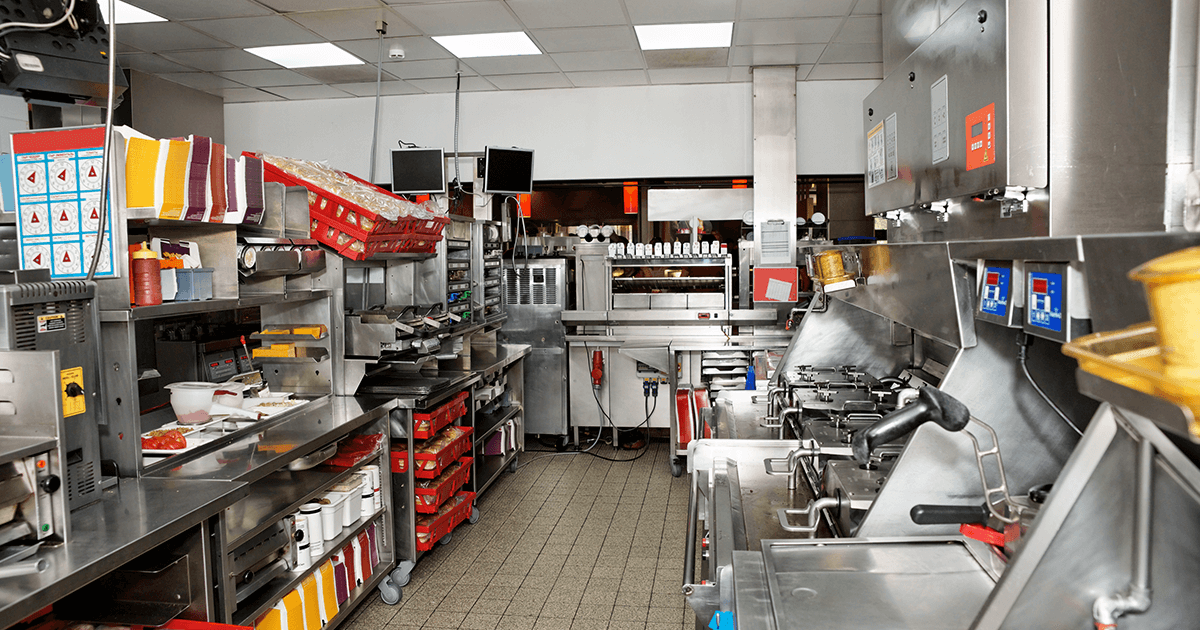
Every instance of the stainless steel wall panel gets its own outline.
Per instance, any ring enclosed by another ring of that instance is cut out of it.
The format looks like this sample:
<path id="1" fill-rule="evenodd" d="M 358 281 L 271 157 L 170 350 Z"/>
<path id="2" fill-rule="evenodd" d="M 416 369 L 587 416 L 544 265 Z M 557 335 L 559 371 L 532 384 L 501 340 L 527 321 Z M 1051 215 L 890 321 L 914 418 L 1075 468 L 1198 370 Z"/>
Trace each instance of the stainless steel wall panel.
<path id="1" fill-rule="evenodd" d="M 826 311 L 821 313 L 810 312 L 806 314 L 779 363 L 775 375 L 780 375 L 792 367 L 800 365 L 832 365 L 855 364 L 862 370 L 876 376 L 895 375 L 908 366 L 911 358 L 911 346 L 894 346 L 879 342 L 891 338 L 892 323 L 885 318 L 840 300 L 831 300 Z"/>

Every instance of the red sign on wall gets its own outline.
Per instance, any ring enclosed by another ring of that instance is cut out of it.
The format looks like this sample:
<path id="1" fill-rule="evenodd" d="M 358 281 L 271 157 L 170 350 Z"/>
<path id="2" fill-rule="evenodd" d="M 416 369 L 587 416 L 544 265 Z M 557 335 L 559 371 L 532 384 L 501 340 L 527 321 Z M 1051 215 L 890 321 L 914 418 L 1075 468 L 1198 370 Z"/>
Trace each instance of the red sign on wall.
<path id="1" fill-rule="evenodd" d="M 625 214 L 638 214 L 639 206 L 639 190 L 637 182 L 625 182 L 623 191 L 624 211 Z"/>
<path id="2" fill-rule="evenodd" d="M 968 115 L 965 120 L 966 139 L 966 167 L 967 171 L 996 163 L 995 132 L 995 105 L 993 103 Z"/>
<path id="3" fill-rule="evenodd" d="M 798 267 L 760 267 L 753 268 L 753 301 L 758 302 L 795 302 L 798 298 Z"/>

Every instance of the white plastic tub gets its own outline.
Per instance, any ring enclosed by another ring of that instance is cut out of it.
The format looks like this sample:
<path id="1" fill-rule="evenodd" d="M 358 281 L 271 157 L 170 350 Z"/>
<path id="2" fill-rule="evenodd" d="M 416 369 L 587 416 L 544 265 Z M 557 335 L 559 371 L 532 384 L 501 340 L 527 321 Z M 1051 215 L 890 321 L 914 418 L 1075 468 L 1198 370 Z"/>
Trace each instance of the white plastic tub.
<path id="1" fill-rule="evenodd" d="M 322 497 L 330 501 L 321 508 L 323 536 L 325 540 L 332 540 L 338 537 L 342 530 L 347 500 L 351 493 L 329 491 Z"/>

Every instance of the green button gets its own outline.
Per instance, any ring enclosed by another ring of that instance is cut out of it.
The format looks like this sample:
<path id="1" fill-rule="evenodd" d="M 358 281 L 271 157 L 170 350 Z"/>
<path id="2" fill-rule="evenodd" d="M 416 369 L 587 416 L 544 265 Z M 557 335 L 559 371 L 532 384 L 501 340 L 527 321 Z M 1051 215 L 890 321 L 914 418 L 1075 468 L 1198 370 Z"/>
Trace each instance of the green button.
<path id="1" fill-rule="evenodd" d="M 40 529 L 44 532 L 48 532 L 50 530 L 50 526 L 47 522 L 47 524 L 43 524 Z"/>

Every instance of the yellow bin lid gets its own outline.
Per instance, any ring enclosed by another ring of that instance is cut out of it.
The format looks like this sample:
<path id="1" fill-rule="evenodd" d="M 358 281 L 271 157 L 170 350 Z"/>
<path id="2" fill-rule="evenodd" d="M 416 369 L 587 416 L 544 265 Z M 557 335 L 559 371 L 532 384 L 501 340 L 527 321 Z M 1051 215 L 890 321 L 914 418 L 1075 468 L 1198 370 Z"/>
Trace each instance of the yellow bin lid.
<path id="1" fill-rule="evenodd" d="M 1163 284 L 1200 279 L 1200 247 L 1191 247 L 1162 256 L 1149 261 L 1135 268 L 1129 272 L 1129 278 L 1147 284 Z"/>

